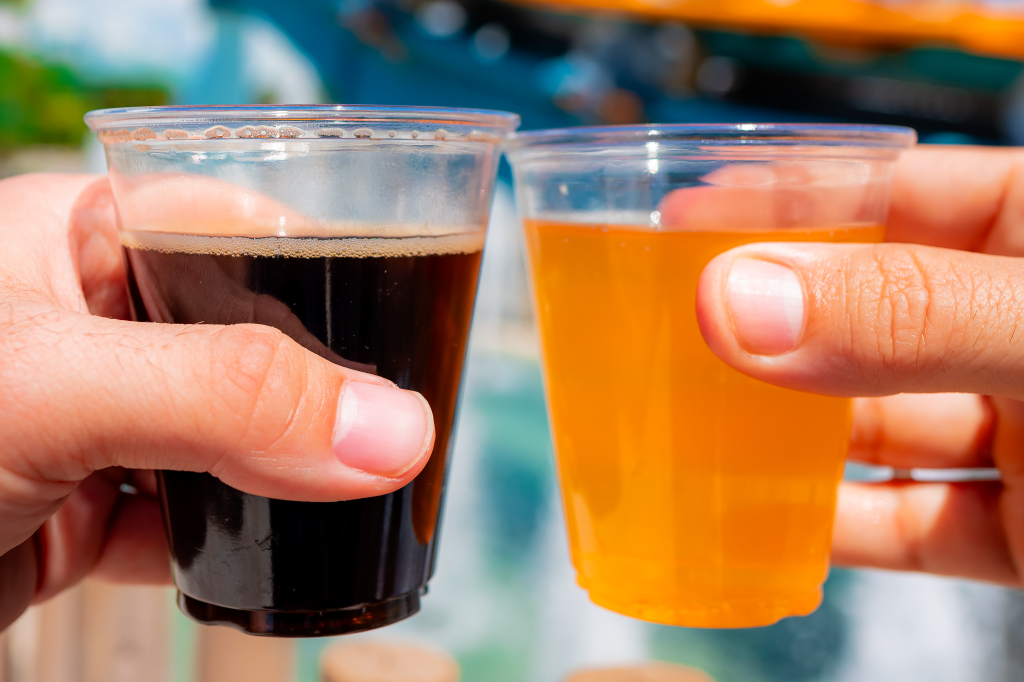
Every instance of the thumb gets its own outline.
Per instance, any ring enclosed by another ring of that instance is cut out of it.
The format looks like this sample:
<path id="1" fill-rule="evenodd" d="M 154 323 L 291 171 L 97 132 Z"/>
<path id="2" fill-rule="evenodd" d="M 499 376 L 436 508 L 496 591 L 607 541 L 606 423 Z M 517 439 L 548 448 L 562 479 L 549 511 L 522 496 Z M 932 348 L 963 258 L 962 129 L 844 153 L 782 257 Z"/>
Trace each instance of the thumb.
<path id="1" fill-rule="evenodd" d="M 748 245 L 715 257 L 702 273 L 697 292 L 697 314 L 700 328 L 711 350 L 728 364 L 756 378 L 795 389 L 844 396 L 868 396 L 910 392 L 965 392 L 1024 399 L 1024 323 L 1024 300 L 1016 293 L 1024 290 L 1024 274 L 1017 259 L 905 244 L 876 245 L 790 243 Z"/>
<path id="2" fill-rule="evenodd" d="M 0 432 L 4 432 L 4 448 L 0 449 L 0 507 L 11 509 L 0 532 L 0 554 L 25 540 L 91 472 L 113 466 L 210 472 L 230 485 L 258 495 L 313 501 L 334 501 L 382 494 L 406 485 L 423 467 L 432 447 L 434 430 L 430 408 L 420 394 L 398 389 L 385 380 L 334 365 L 308 351 L 277 330 L 255 324 L 186 326 L 114 321 L 77 313 L 21 306 L 0 342 L 0 354 L 14 360 L 0 364 Z"/>

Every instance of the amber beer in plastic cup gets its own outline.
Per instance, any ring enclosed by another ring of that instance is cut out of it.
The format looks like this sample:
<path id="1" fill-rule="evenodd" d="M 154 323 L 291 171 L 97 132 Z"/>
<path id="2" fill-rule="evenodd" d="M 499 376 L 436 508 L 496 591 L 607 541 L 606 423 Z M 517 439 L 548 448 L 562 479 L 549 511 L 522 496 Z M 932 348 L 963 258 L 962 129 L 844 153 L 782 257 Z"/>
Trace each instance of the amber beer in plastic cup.
<path id="1" fill-rule="evenodd" d="M 695 291 L 703 267 L 720 252 L 755 241 L 878 242 L 883 239 L 894 160 L 915 138 L 912 130 L 896 127 L 825 125 L 664 125 L 539 131 L 517 134 L 508 145 L 525 232 L 542 352 L 548 402 L 573 561 L 579 583 L 596 603 L 623 614 L 665 624 L 700 627 L 766 626 L 784 617 L 811 613 L 819 604 L 828 567 L 834 508 L 850 436 L 850 400 L 778 388 L 743 375 L 715 357 L 702 340 L 695 314 Z"/>

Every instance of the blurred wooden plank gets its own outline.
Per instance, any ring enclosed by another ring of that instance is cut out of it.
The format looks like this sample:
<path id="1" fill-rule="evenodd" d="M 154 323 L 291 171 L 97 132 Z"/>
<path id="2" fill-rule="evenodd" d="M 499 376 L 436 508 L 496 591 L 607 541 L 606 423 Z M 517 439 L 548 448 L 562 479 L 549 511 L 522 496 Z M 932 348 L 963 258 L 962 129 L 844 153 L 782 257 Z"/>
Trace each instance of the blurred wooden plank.
<path id="1" fill-rule="evenodd" d="M 651 662 L 632 666 L 582 670 L 574 673 L 567 677 L 563 682 L 715 682 L 709 675 L 697 669 L 684 666 L 660 662 Z"/>
<path id="2" fill-rule="evenodd" d="M 320 682 L 460 682 L 460 669 L 456 661 L 448 654 L 440 650 L 430 649 L 411 643 L 379 640 L 347 641 L 341 640 L 327 647 L 320 657 Z"/>
<path id="3" fill-rule="evenodd" d="M 37 678 L 36 668 L 39 633 L 39 613 L 38 608 L 31 608 L 11 625 L 5 634 L 6 642 L 6 662 L 5 671 L 8 678 L 7 682 L 28 682 Z"/>
<path id="4" fill-rule="evenodd" d="M 170 679 L 171 613 L 167 587 L 129 586 L 87 581 L 83 586 L 83 653 L 81 678 L 83 682 L 166 682 Z"/>
<path id="5" fill-rule="evenodd" d="M 196 682 L 296 682 L 296 646 L 294 640 L 251 636 L 229 628 L 216 626 L 199 627 L 197 647 L 197 671 Z"/>
<path id="6" fill-rule="evenodd" d="M 84 652 L 82 639 L 83 623 L 83 591 L 80 585 L 62 593 L 45 603 L 34 608 L 38 615 L 33 653 L 34 665 L 33 675 L 17 682 L 84 682 L 82 664 Z"/>
<path id="7" fill-rule="evenodd" d="M 1 633 L 0 634 L 0 682 L 9 682 L 10 678 L 10 673 L 8 669 L 8 657 L 7 653 L 8 649 L 8 636 L 6 631 Z"/>

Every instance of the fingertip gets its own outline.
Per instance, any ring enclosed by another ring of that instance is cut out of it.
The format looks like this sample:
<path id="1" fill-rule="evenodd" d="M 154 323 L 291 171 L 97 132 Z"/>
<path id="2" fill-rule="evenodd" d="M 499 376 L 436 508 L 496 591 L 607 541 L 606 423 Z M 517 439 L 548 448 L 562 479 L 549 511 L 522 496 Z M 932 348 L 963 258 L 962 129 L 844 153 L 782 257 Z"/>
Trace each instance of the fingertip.
<path id="1" fill-rule="evenodd" d="M 334 454 L 346 466 L 366 473 L 393 479 L 400 479 L 417 467 L 421 468 L 429 456 L 434 437 L 433 418 L 429 403 L 418 393 L 376 384 L 348 381 L 342 387 L 332 441 Z"/>
<path id="2" fill-rule="evenodd" d="M 729 354 L 730 347 L 728 343 L 729 329 L 728 312 L 724 304 L 725 281 L 732 261 L 732 255 L 728 252 L 713 258 L 701 273 L 697 285 L 695 307 L 697 323 L 705 342 L 714 354 L 724 360 Z"/>

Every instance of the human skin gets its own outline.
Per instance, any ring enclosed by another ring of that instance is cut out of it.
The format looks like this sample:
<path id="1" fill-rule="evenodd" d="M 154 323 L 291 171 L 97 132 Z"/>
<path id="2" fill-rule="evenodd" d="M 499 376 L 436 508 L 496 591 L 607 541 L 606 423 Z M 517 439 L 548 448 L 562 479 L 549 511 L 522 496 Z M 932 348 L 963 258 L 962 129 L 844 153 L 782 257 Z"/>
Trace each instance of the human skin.
<path id="1" fill-rule="evenodd" d="M 116 582 L 169 583 L 169 567 L 153 469 L 205 471 L 246 492 L 283 499 L 332 501 L 384 494 L 404 486 L 424 467 L 433 446 L 434 428 L 429 406 L 419 394 L 399 389 L 387 380 L 330 362 L 331 353 L 301 334 L 301 325 L 281 306 L 251 295 L 226 301 L 239 325 L 131 323 L 111 192 L 106 178 L 89 175 L 27 175 L 0 181 L 0 442 L 0 632 L 31 604 L 46 600 L 88 575 Z M 254 323 L 263 320 L 295 333 L 299 343 L 272 327 Z"/>
<path id="2" fill-rule="evenodd" d="M 1001 482 L 842 484 L 832 546 L 836 564 L 919 571 L 1021 586 L 1024 557 L 1024 199 L 1024 151 L 1009 149 L 920 147 L 901 156 L 897 166 L 885 245 L 753 244 L 722 253 L 703 271 L 697 293 L 697 315 L 706 343 L 719 358 L 748 375 L 783 387 L 856 398 L 850 457 L 861 462 L 903 468 L 999 467 Z"/>

